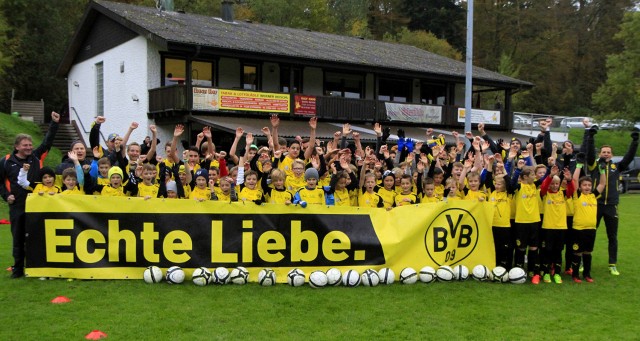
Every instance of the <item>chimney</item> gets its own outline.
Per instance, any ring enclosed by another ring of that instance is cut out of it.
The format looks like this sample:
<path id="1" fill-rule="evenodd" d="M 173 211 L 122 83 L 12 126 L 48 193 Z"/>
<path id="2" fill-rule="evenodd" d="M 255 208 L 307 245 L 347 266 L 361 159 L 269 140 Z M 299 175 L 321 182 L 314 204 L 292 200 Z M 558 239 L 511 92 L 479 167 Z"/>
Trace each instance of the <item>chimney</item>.
<path id="1" fill-rule="evenodd" d="M 232 22 L 234 21 L 233 14 L 233 1 L 229 0 L 223 0 L 221 3 L 221 19 L 226 22 Z"/>

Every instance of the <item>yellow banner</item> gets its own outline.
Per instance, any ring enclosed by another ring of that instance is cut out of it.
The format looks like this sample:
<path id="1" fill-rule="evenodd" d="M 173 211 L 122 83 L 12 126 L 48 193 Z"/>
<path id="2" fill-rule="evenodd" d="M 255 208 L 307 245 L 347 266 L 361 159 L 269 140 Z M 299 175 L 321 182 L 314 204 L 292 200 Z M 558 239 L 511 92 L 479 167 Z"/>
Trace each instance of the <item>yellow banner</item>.
<path id="1" fill-rule="evenodd" d="M 291 96 L 289 94 L 234 90 L 219 89 L 218 98 L 219 96 L 219 109 L 253 111 L 262 111 L 288 113 L 290 112 L 290 100 Z"/>
<path id="2" fill-rule="evenodd" d="M 418 271 L 425 266 L 455 265 L 462 264 L 470 268 L 479 264 L 495 267 L 495 258 L 491 226 L 493 207 L 487 203 L 457 201 L 399 207 L 392 210 L 311 205 L 307 207 L 246 203 L 165 199 L 120 198 L 92 196 L 31 196 L 27 200 L 27 276 L 96 279 L 140 279 L 146 266 L 157 265 L 164 269 L 174 265 L 182 267 L 189 276 L 194 268 L 203 266 L 210 268 L 244 266 L 250 271 L 250 281 L 257 281 L 258 270 L 269 267 L 275 270 L 279 282 L 286 282 L 286 273 L 295 266 L 306 272 L 338 267 L 341 271 L 392 268 L 398 275 L 404 267 L 411 267 Z"/>

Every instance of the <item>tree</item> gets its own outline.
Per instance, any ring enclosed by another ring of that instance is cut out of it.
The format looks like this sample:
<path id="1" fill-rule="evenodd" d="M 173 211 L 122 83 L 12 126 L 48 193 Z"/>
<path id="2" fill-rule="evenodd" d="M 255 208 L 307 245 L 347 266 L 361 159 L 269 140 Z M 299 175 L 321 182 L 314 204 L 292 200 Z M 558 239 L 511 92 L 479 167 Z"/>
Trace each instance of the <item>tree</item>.
<path id="1" fill-rule="evenodd" d="M 387 33 L 384 37 L 384 41 L 390 41 L 413 46 L 428 51 L 450 58 L 458 60 L 462 60 L 462 54 L 454 48 L 444 39 L 439 39 L 432 33 L 421 30 L 415 31 L 410 31 L 405 27 L 395 36 Z"/>
<path id="2" fill-rule="evenodd" d="M 402 14 L 410 20 L 407 26 L 410 31 L 423 30 L 433 33 L 437 38 L 447 40 L 452 46 L 458 50 L 464 50 L 466 44 L 465 39 L 466 16 L 465 9 L 458 4 L 456 0 L 404 0 L 401 10 Z"/>
<path id="3" fill-rule="evenodd" d="M 240 10 L 243 15 L 250 15 L 249 19 L 266 24 L 296 28 L 305 28 L 322 32 L 333 33 L 334 19 L 330 14 L 330 9 L 326 0 L 251 0 L 241 4 L 244 8 Z"/>
<path id="4" fill-rule="evenodd" d="M 367 19 L 369 30 L 374 38 L 378 40 L 382 40 L 385 34 L 395 35 L 403 29 L 409 21 L 401 12 L 401 8 L 402 0 L 369 0 L 369 6 L 367 14 Z"/>
<path id="5" fill-rule="evenodd" d="M 593 96 L 593 102 L 603 115 L 614 117 L 625 118 L 633 122 L 640 121 L 640 34 L 640 12 L 626 12 L 620 31 L 614 38 L 622 42 L 624 48 L 619 54 L 612 54 L 607 57 L 607 79 L 605 83 L 599 87 Z"/>

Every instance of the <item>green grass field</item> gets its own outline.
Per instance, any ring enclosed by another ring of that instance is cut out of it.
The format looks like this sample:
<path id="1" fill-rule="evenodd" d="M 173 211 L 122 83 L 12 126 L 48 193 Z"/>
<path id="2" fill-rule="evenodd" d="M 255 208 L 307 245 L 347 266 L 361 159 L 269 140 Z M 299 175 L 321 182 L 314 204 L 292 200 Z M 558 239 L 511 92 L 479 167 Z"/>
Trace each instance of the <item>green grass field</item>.
<path id="1" fill-rule="evenodd" d="M 293 288 L 283 284 L 267 288 L 256 285 L 198 287 L 189 282 L 182 285 L 148 285 L 140 280 L 90 281 L 42 280 L 34 278 L 11 280 L 8 272 L 0 276 L 0 300 L 3 312 L 0 316 L 0 340 L 80 340 L 93 329 L 102 330 L 115 340 L 288 339 L 560 339 L 564 340 L 593 339 L 637 339 L 640 328 L 636 321 L 638 307 L 637 286 L 640 282 L 640 267 L 636 261 L 640 256 L 635 241 L 640 239 L 640 231 L 634 227 L 640 216 L 634 208 L 640 206 L 640 195 L 623 195 L 620 207 L 620 277 L 610 276 L 607 271 L 606 234 L 604 228 L 599 230 L 595 249 L 593 275 L 597 283 L 575 285 L 568 280 L 563 284 L 518 285 L 476 282 L 472 280 L 461 282 L 350 288 L 341 287 L 314 289 L 309 287 Z M 0 225 L 0 267 L 4 269 L 12 264 L 10 226 Z M 71 304 L 51 305 L 50 300 L 60 295 L 72 298 Z M 6 206 L 1 206 L 0 217 L 7 217 Z"/>

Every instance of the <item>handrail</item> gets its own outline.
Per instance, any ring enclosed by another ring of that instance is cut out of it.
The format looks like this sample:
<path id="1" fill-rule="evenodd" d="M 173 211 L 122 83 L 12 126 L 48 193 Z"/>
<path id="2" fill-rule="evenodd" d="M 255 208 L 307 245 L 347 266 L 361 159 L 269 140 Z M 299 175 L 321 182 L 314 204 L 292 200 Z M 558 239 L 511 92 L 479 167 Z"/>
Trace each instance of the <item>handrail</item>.
<path id="1" fill-rule="evenodd" d="M 90 133 L 90 129 L 88 132 L 86 129 L 82 121 L 75 108 L 76 107 L 70 107 L 70 110 L 74 110 L 73 111 L 78 121 L 79 123 L 80 121 L 80 126 L 81 126 L 84 133 L 86 134 Z M 106 139 L 103 134 L 102 131 L 99 131 L 100 135 L 102 138 L 103 142 L 107 143 L 106 142 Z"/>

